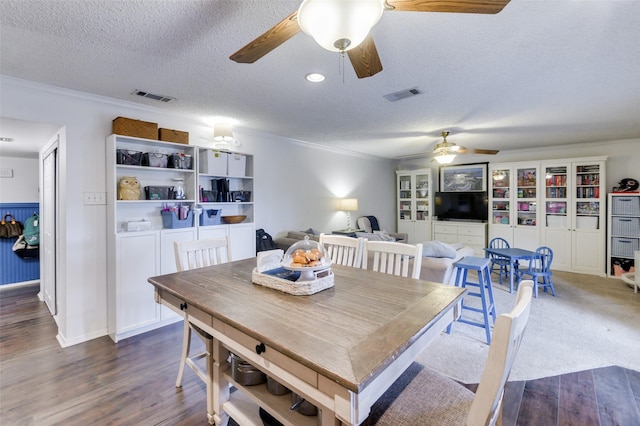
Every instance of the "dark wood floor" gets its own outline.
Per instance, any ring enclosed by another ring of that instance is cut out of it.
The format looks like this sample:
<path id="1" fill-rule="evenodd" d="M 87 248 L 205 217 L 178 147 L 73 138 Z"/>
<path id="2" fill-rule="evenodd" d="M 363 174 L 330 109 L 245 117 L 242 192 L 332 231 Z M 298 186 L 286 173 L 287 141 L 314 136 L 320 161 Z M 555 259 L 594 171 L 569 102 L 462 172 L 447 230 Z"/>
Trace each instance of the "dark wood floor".
<path id="1" fill-rule="evenodd" d="M 57 328 L 45 305 L 36 298 L 37 288 L 25 287 L 0 291 L 0 425 L 84 425 L 91 424 L 126 425 L 206 425 L 205 386 L 187 369 L 182 389 L 175 389 L 174 384 L 178 365 L 182 328 L 180 323 L 127 339 L 115 345 L 107 336 L 62 350 L 55 339 Z M 551 425 L 640 425 L 640 373 L 614 366 L 524 382 L 509 382 L 505 396 L 504 425 Z"/>

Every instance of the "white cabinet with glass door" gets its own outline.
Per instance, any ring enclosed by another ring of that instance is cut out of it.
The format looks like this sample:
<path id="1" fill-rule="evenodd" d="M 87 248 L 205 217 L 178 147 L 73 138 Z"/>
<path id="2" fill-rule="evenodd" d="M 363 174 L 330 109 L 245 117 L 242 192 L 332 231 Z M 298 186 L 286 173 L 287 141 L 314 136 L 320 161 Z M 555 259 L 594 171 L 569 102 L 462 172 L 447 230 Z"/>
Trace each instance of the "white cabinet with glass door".
<path id="1" fill-rule="evenodd" d="M 542 238 L 541 244 L 550 247 L 554 254 L 552 269 L 586 273 L 601 275 L 605 273 L 605 218 L 604 195 L 605 157 L 559 160 L 542 162 L 541 170 L 544 174 L 544 183 L 543 200 L 544 212 Z"/>
<path id="2" fill-rule="evenodd" d="M 539 167 L 538 163 L 520 163 L 516 164 L 490 164 L 489 170 L 490 178 L 490 204 L 491 214 L 489 228 L 489 240 L 500 237 L 508 241 L 511 247 L 530 249 L 536 249 L 539 241 L 539 212 L 538 207 Z"/>
<path id="3" fill-rule="evenodd" d="M 544 216 L 542 225 L 543 233 L 542 244 L 551 248 L 554 254 L 552 265 L 554 269 L 563 270 L 571 270 L 572 258 L 572 211 L 570 186 L 571 182 L 571 174 L 570 164 L 564 163 L 543 163 L 542 168 L 544 180 L 543 202 Z"/>
<path id="4" fill-rule="evenodd" d="M 432 172 L 430 168 L 410 171 L 402 170 L 396 171 L 397 179 L 397 222 L 398 232 L 408 234 L 408 243 L 417 243 L 431 240 L 431 223 L 433 199 L 432 182 Z"/>
<path id="5" fill-rule="evenodd" d="M 598 160 L 592 160 L 576 161 L 572 163 L 572 175 L 574 182 L 572 201 L 573 216 L 572 221 L 572 270 L 578 272 L 605 275 L 606 241 L 605 237 L 606 221 L 606 210 L 604 202 L 606 190 L 604 185 L 605 177 L 605 158 Z"/>

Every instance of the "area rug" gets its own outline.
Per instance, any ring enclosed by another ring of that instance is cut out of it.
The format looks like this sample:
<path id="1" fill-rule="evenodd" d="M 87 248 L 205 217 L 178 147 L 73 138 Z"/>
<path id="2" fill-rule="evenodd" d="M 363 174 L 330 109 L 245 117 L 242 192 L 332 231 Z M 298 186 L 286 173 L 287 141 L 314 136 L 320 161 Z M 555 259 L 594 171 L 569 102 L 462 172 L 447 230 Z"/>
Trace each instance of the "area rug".
<path id="1" fill-rule="evenodd" d="M 553 277 L 557 298 L 541 291 L 538 297 L 532 300 L 530 319 L 519 351 L 513 366 L 509 380 L 514 381 L 534 379 L 613 365 L 640 371 L 640 293 L 635 294 L 629 286 L 617 279 L 555 271 Z M 419 357 L 418 361 L 464 383 L 478 383 L 485 363 L 488 351 L 484 329 L 457 322 L 453 325 L 451 334 L 442 333 Z M 507 285 L 499 285 L 494 274 L 494 295 L 498 315 L 511 310 L 515 301 L 515 293 L 509 293 Z"/>

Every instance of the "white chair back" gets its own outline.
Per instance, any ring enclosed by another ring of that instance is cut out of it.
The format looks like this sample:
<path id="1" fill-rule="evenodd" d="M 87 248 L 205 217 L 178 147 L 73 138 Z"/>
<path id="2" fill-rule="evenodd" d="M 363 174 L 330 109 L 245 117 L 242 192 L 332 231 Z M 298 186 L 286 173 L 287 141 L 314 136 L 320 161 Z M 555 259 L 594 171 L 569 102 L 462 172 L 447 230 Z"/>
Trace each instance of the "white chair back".
<path id="1" fill-rule="evenodd" d="M 467 424 L 495 424 L 498 416 L 500 415 L 505 386 L 527 324 L 529 316 L 534 284 L 530 279 L 520 282 L 516 299 L 516 304 L 511 312 L 500 315 L 496 321 L 485 367 L 469 412 Z"/>
<path id="2" fill-rule="evenodd" d="M 332 261 L 335 264 L 360 268 L 362 260 L 364 238 L 356 238 L 339 235 L 330 235 L 321 233 L 319 237 L 319 241 L 324 247 L 327 255 Z"/>
<path id="3" fill-rule="evenodd" d="M 415 245 L 384 241 L 369 241 L 365 240 L 362 261 L 362 268 L 394 275 L 419 279 L 422 261 L 422 255 L 423 247 L 421 243 Z M 413 269 L 409 271 L 410 259 L 413 259 Z M 371 266 L 369 268 L 369 262 L 371 262 Z"/>
<path id="4" fill-rule="evenodd" d="M 231 261 L 231 253 L 229 245 L 229 240 L 227 236 L 224 237 L 194 241 L 174 242 L 174 249 L 176 265 L 178 272 L 198 268 L 215 265 Z"/>

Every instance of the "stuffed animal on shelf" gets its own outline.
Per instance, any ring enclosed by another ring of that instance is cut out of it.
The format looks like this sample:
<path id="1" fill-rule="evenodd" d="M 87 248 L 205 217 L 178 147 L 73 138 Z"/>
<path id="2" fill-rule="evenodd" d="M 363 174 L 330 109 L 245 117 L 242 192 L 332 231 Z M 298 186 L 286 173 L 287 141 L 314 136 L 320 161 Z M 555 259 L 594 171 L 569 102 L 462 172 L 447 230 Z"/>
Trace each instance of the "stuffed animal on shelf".
<path id="1" fill-rule="evenodd" d="M 141 187 L 139 182 L 136 177 L 130 176 L 124 176 L 119 180 L 118 191 L 118 200 L 139 200 L 141 193 Z"/>

